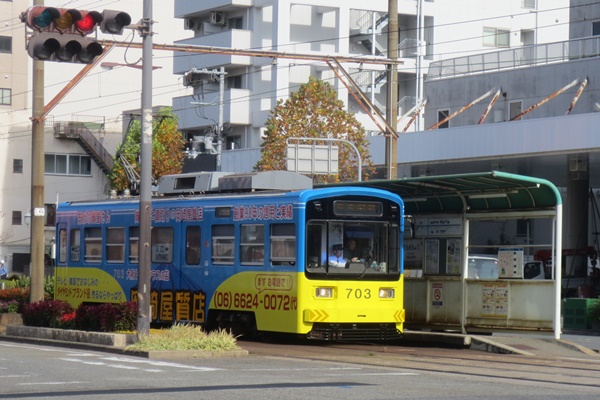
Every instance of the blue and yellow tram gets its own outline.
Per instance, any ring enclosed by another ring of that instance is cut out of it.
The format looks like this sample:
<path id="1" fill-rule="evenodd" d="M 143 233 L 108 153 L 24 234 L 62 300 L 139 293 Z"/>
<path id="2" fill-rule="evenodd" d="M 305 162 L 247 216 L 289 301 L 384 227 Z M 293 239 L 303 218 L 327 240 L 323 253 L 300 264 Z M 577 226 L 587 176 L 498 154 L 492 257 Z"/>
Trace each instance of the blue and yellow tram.
<path id="1" fill-rule="evenodd" d="M 238 334 L 275 333 L 299 334 L 314 340 L 397 339 L 402 333 L 404 318 L 403 293 L 403 202 L 399 197 L 386 191 L 361 187 L 333 187 L 329 188 L 241 193 L 217 193 L 153 198 L 152 205 L 151 257 L 151 321 L 159 323 L 189 322 L 202 324 L 208 328 L 227 328 Z M 60 203 L 57 210 L 56 298 L 73 304 L 136 301 L 138 284 L 139 200 L 124 198 L 104 201 Z M 338 252 L 334 263 L 332 250 L 352 243 L 350 248 Z"/>

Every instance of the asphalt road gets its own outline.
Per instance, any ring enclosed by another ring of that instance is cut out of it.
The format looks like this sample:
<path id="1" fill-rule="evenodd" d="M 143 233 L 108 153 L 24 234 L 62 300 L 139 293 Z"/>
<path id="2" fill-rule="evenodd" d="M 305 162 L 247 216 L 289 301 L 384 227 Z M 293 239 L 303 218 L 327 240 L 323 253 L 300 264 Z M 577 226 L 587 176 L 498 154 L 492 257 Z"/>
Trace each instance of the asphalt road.
<path id="1" fill-rule="evenodd" d="M 384 354 L 362 349 L 355 350 L 308 346 L 321 358 L 301 358 L 288 354 L 284 348 L 269 355 L 253 355 L 237 358 L 188 359 L 173 361 L 161 361 L 110 353 L 12 342 L 0 341 L 0 399 L 90 399 L 99 400 L 121 398 L 146 400 L 161 399 L 304 399 L 315 398 L 320 400 L 411 399 L 560 399 L 595 400 L 600 396 L 600 387 L 596 379 L 600 365 L 577 360 L 561 367 L 521 356 L 496 355 L 466 350 L 403 348 Z M 304 351 L 301 346 L 294 351 Z"/>

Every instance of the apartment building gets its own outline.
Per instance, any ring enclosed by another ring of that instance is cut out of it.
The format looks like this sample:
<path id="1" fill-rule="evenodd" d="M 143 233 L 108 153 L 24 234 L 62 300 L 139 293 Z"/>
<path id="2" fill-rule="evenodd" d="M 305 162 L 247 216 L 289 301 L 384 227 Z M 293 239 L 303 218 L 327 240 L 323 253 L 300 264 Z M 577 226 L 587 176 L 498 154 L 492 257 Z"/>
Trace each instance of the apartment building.
<path id="1" fill-rule="evenodd" d="M 322 0 L 305 1 L 275 0 L 252 1 L 242 0 L 218 0 L 207 2 L 175 0 L 175 17 L 180 19 L 190 37 L 176 43 L 183 45 L 199 45 L 241 49 L 273 50 L 284 53 L 310 53 L 324 55 L 345 55 L 369 57 L 387 56 L 388 0 L 375 0 L 370 2 Z M 421 117 L 406 127 L 410 114 L 423 100 L 422 84 L 428 73 L 430 63 L 442 59 L 565 39 L 568 35 L 568 0 L 552 0 L 541 2 L 521 0 L 497 1 L 400 0 L 398 4 L 399 41 L 398 46 L 400 61 L 398 76 L 398 130 L 417 131 L 424 129 Z M 311 76 L 331 82 L 349 111 L 354 112 L 370 135 L 380 135 L 378 128 L 344 84 L 325 63 L 290 59 L 222 54 L 178 53 L 174 60 L 174 73 L 184 75 L 184 83 L 193 90 L 193 95 L 173 98 L 173 108 L 179 117 L 180 129 L 189 137 L 202 136 L 216 139 L 219 124 L 227 123 L 231 128 L 222 138 L 225 150 L 258 148 L 265 123 L 277 100 L 286 98 Z M 372 104 L 384 113 L 386 109 L 387 77 L 383 66 L 364 63 L 342 64 Z M 220 121 L 218 74 L 221 67 L 226 72 L 223 117 Z M 229 166 L 251 168 L 255 160 L 239 162 L 223 151 L 223 168 Z M 235 158 L 257 157 L 256 152 L 237 152 Z"/>

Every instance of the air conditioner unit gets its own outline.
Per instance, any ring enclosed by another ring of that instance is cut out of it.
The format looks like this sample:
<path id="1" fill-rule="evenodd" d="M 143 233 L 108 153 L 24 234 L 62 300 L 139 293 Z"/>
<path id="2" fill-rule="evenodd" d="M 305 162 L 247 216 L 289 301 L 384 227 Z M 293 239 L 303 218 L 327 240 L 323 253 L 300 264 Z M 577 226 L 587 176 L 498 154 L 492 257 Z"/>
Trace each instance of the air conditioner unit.
<path id="1" fill-rule="evenodd" d="M 196 31 L 200 29 L 201 25 L 201 20 L 197 18 L 185 18 L 184 21 L 184 29 Z"/>
<path id="2" fill-rule="evenodd" d="M 212 11 L 210 15 L 210 23 L 216 25 L 226 25 L 225 14 L 226 13 L 217 11 Z"/>

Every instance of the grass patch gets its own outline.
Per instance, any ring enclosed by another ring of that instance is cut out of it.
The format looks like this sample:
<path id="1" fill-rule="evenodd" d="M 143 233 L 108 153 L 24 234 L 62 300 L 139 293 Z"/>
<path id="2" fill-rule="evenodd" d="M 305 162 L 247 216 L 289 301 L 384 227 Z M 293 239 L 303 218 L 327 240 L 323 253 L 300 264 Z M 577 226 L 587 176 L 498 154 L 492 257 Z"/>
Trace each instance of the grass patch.
<path id="1" fill-rule="evenodd" d="M 201 327 L 187 324 L 175 324 L 169 329 L 157 331 L 151 331 L 150 335 L 143 337 L 136 343 L 127 347 L 128 350 L 146 351 L 169 350 L 167 351 L 188 350 L 221 351 L 239 350 L 236 339 L 231 333 L 222 330 L 215 331 L 208 333 L 204 332 Z"/>

